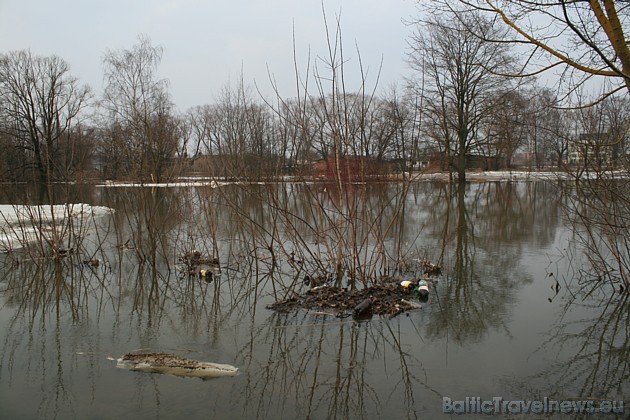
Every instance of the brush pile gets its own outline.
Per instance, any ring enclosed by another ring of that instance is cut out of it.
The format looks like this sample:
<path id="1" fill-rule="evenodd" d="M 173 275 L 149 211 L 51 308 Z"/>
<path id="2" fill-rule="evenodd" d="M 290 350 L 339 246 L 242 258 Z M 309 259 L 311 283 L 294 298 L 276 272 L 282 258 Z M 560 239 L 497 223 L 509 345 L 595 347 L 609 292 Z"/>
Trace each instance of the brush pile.
<path id="1" fill-rule="evenodd" d="M 311 288 L 303 294 L 295 294 L 290 298 L 268 305 L 267 309 L 285 313 L 301 309 L 309 310 L 324 314 L 333 314 L 340 317 L 352 316 L 356 318 L 370 317 L 376 315 L 394 317 L 405 311 L 420 309 L 421 305 L 413 292 L 414 282 L 401 282 L 401 278 L 385 278 L 377 285 L 361 289 L 350 290 L 325 284 Z"/>

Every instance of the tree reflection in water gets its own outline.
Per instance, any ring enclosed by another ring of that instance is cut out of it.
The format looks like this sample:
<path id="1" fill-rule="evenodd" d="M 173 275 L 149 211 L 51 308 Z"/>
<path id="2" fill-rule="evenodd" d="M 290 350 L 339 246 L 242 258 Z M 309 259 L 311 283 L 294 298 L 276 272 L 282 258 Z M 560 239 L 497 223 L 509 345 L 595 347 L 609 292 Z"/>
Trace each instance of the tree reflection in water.
<path id="1" fill-rule="evenodd" d="M 293 417 L 364 418 L 383 417 L 412 418 L 439 413 L 442 396 L 451 391 L 428 364 L 441 361 L 442 345 L 458 347 L 482 345 L 490 334 L 510 334 L 510 317 L 520 289 L 534 280 L 522 255 L 526 246 L 550 248 L 560 216 L 558 206 L 561 196 L 552 192 L 553 186 L 540 183 L 487 183 L 458 185 L 412 184 L 404 203 L 398 203 L 396 187 L 357 188 L 356 207 L 362 219 L 381 218 L 370 224 L 349 223 L 348 231 L 322 230 L 330 221 L 324 213 L 337 209 L 320 190 L 287 184 L 253 187 L 163 189 L 104 189 L 100 200 L 117 210 L 83 241 L 80 250 L 64 259 L 14 263 L 15 258 L 5 258 L 2 273 L 3 314 L 11 313 L 0 357 L 0 385 L 31 396 L 38 404 L 36 415 L 43 418 L 86 417 L 115 401 L 113 414 L 126 416 L 149 412 L 155 417 L 182 416 L 236 416 L 246 418 Z M 355 273 L 368 274 L 409 267 L 414 259 L 427 257 L 445 268 L 423 310 L 391 320 L 377 318 L 361 323 L 310 312 L 284 314 L 267 311 L 265 305 L 305 288 L 300 281 L 306 273 L 329 270 L 325 257 L 337 255 L 334 240 L 348 233 L 341 257 L 347 269 L 367 260 L 368 264 Z M 602 295 L 591 292 L 574 301 L 602 305 L 598 317 L 559 324 L 553 335 L 560 343 L 583 343 L 577 357 L 562 360 L 570 369 L 553 373 L 557 387 L 584 377 L 583 393 L 599 387 L 608 396 L 628 378 L 628 300 L 617 294 L 603 306 Z M 189 381 L 158 376 L 116 372 L 108 357 L 142 348 L 177 352 L 192 358 L 235 364 L 242 374 L 227 381 Z M 177 258 L 193 248 L 222 262 L 211 283 L 187 274 Z M 102 261 L 97 268 L 82 262 L 95 255 Z M 589 369 L 598 354 L 597 369 Z M 570 376 L 577 368 L 581 378 Z"/>
<path id="2" fill-rule="evenodd" d="M 3 271 L 5 281 L 3 285 L 4 305 L 15 310 L 6 326 L 0 361 L 0 380 L 20 385 L 25 382 L 34 387 L 36 394 L 42 394 L 40 399 L 30 399 L 37 404 L 37 417 L 44 418 L 52 417 L 72 406 L 73 398 L 70 389 L 77 359 L 75 355 L 77 347 L 90 353 L 90 346 L 94 343 L 72 330 L 91 312 L 97 314 L 108 301 L 94 297 L 103 296 L 103 291 L 97 279 L 98 274 L 84 268 L 77 255 L 69 255 L 67 259 L 48 262 L 22 262 L 18 266 L 12 265 Z M 94 393 L 95 387 L 94 372 L 90 370 L 90 384 Z M 95 366 L 94 356 L 88 356 L 88 365 Z M 25 353 L 29 356 L 26 363 L 22 360 Z"/>
<path id="3" fill-rule="evenodd" d="M 534 378 L 541 394 L 550 397 L 588 399 L 596 401 L 609 400 L 627 400 L 630 389 L 630 298 L 629 291 L 630 247 L 628 243 L 630 224 L 630 193 L 627 181 L 608 178 L 578 180 L 574 185 L 566 185 L 568 198 L 565 208 L 568 219 L 571 223 L 573 235 L 570 245 L 565 249 L 566 269 L 554 285 L 555 291 L 548 300 L 559 305 L 558 317 L 548 332 L 548 338 L 538 352 L 560 356 Z M 626 413 L 629 408 L 626 402 Z"/>
<path id="4" fill-rule="evenodd" d="M 613 293 L 606 291 L 591 294 L 587 296 L 580 292 L 576 293 L 568 290 L 565 304 L 562 309 L 562 321 L 557 323 L 549 332 L 549 338 L 540 350 L 550 354 L 559 354 L 570 355 L 556 362 L 535 377 L 543 380 L 547 387 L 549 395 L 565 398 L 578 396 L 583 399 L 608 400 L 622 400 L 628 395 L 630 372 L 630 310 L 628 293 Z"/>
<path id="5" fill-rule="evenodd" d="M 328 418 L 379 418 L 393 416 L 399 418 L 416 418 L 416 404 L 428 393 L 434 398 L 441 398 L 441 393 L 431 387 L 422 368 L 422 363 L 407 344 L 398 324 L 376 319 L 370 322 L 358 323 L 328 316 L 318 316 L 303 312 L 288 314 L 275 314 L 257 328 L 252 344 L 244 347 L 241 356 L 247 361 L 245 369 L 251 372 L 247 380 L 242 417 L 247 418 L 267 418 L 271 416 L 308 418 L 324 416 Z M 387 377 L 393 378 L 393 386 L 385 388 L 379 380 L 381 368 L 385 370 Z M 398 360 L 391 365 L 392 360 Z"/>
<path id="6" fill-rule="evenodd" d="M 489 331 L 498 330 L 510 334 L 508 326 L 512 305 L 517 301 L 516 294 L 521 287 L 533 281 L 528 270 L 522 266 L 522 243 L 535 242 L 545 246 L 553 241 L 555 225 L 547 226 L 545 220 L 556 218 L 557 201 L 542 201 L 540 197 L 549 197 L 550 186 L 542 184 L 519 184 L 509 183 L 460 184 L 445 185 L 434 195 L 430 204 L 435 210 L 430 219 L 433 227 L 430 233 L 441 245 L 439 260 L 448 268 L 436 288 L 437 306 L 432 307 L 432 318 L 427 329 L 430 338 L 447 337 L 457 344 L 480 342 Z"/>

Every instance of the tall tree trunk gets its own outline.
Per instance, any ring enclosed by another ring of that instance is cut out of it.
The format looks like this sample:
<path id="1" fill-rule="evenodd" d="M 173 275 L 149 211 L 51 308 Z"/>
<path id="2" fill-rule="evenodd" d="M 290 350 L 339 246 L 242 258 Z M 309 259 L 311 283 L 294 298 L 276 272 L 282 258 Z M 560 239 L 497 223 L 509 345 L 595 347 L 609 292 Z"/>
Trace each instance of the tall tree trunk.
<path id="1" fill-rule="evenodd" d="M 458 146 L 457 163 L 458 181 L 463 184 L 466 180 L 466 149 L 467 133 L 465 129 L 460 129 L 458 133 Z M 464 126 L 462 123 L 462 127 Z"/>

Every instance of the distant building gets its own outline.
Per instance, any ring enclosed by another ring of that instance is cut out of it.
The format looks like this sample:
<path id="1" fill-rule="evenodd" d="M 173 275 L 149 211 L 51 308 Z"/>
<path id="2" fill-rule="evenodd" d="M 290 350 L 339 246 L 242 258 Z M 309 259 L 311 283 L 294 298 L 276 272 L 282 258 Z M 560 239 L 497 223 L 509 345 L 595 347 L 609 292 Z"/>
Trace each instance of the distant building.
<path id="1" fill-rule="evenodd" d="M 585 166 L 597 168 L 605 168 L 615 166 L 621 151 L 621 142 L 610 132 L 603 132 L 601 133 L 583 133 L 579 135 L 577 139 L 569 143 L 568 152 L 568 162 L 570 166 Z"/>

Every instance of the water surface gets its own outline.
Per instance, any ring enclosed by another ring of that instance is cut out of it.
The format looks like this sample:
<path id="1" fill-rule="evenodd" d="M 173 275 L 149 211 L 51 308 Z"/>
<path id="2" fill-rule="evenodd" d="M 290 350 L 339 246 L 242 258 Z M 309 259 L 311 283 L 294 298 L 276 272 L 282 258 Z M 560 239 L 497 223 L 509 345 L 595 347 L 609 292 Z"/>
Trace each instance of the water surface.
<path id="1" fill-rule="evenodd" d="M 31 249 L 2 255 L 0 267 L 0 418 L 66 419 L 155 418 L 435 418 L 442 415 L 443 396 L 462 401 L 466 397 L 536 400 L 544 398 L 628 400 L 628 294 L 615 294 L 605 287 L 583 296 L 575 280 L 585 260 L 574 230 L 562 211 L 567 199 L 552 182 L 492 182 L 467 184 L 465 188 L 427 182 L 412 184 L 405 196 L 397 184 L 362 185 L 338 195 L 332 186 L 287 184 L 176 188 L 61 187 L 55 199 L 111 207 L 116 213 L 96 219 L 78 229 L 82 237 L 68 239 L 69 256 L 54 261 Z M 428 259 L 444 267 L 422 309 L 391 318 L 375 316 L 366 322 L 311 312 L 274 313 L 267 305 L 308 288 L 300 282 L 304 274 L 336 270 L 329 258 L 343 252 L 344 284 L 360 286 L 369 274 L 418 275 L 417 260 Z M 118 370 L 114 358 L 135 350 L 173 352 L 189 358 L 238 366 L 240 376 L 205 380 Z M 221 259 L 212 283 L 188 276 L 178 258 L 192 248 Z M 15 204 L 14 200 L 46 203 L 46 199 L 4 189 L 2 204 Z M 348 209 L 361 224 L 343 220 Z M 98 267 L 85 262 L 98 259 Z"/>

